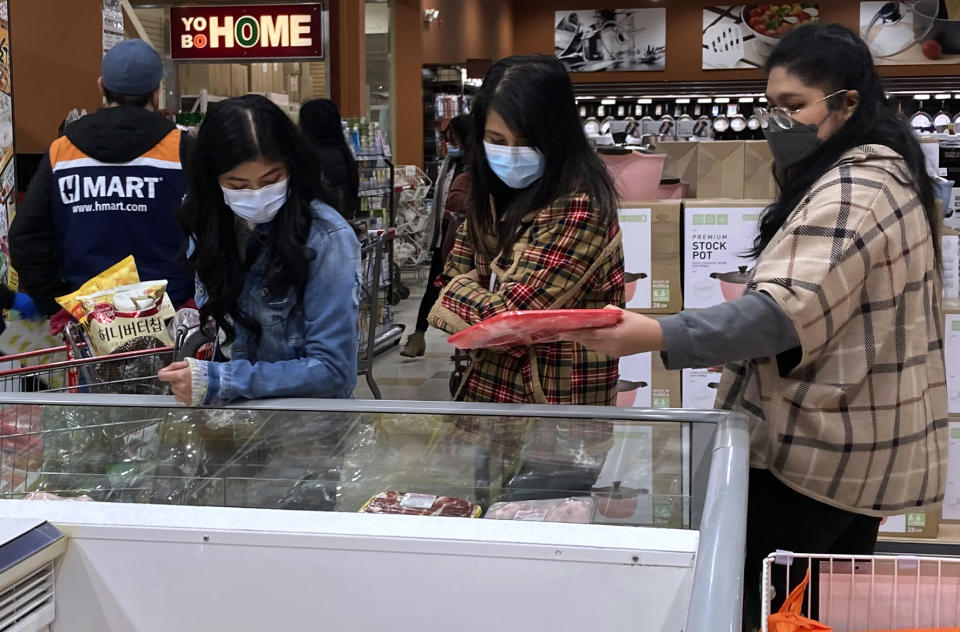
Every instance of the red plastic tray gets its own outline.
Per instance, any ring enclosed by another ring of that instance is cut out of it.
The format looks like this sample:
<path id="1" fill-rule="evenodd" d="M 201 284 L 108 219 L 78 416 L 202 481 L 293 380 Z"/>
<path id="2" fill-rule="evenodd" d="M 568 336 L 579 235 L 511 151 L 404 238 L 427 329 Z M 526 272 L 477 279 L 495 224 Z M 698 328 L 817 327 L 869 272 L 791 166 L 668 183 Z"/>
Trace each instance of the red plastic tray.
<path id="1" fill-rule="evenodd" d="M 606 309 L 564 309 L 558 310 L 516 311 L 502 313 L 448 337 L 448 342 L 460 349 L 475 349 L 519 345 L 529 345 L 565 332 L 583 329 L 601 328 L 615 326 L 621 318 L 620 312 Z"/>

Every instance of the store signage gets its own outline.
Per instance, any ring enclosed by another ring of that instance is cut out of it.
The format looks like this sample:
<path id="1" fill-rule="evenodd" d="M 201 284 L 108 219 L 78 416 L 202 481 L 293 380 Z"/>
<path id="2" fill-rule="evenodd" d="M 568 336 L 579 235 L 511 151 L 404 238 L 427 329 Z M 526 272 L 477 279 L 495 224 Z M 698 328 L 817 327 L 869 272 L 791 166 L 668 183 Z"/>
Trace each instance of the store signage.
<path id="1" fill-rule="evenodd" d="M 172 58 L 184 60 L 238 59 L 255 60 L 286 58 L 323 58 L 323 13 L 321 4 L 291 4 L 287 5 L 258 5 L 203 7 L 171 7 L 170 12 Z"/>

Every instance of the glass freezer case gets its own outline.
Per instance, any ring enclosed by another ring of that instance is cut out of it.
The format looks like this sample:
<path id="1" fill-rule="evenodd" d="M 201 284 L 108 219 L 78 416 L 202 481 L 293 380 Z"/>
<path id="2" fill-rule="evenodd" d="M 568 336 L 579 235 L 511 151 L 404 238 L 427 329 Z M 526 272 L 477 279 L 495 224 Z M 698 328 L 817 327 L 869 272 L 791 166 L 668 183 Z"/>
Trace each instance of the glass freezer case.
<path id="1" fill-rule="evenodd" d="M 695 541 L 686 579 L 678 579 L 690 611 L 663 615 L 663 621 L 686 621 L 687 629 L 696 629 L 698 616 L 713 629 L 736 629 L 743 550 L 748 444 L 745 419 L 728 413 L 549 406 L 507 406 L 457 403 L 284 400 L 253 402 L 217 409 L 191 409 L 177 405 L 171 398 L 115 395 L 6 394 L 0 408 L 0 500 L 0 513 L 102 526 L 155 515 L 152 527 L 207 529 L 205 521 L 240 515 L 268 532 L 289 528 L 309 515 L 317 536 L 329 537 L 338 529 L 377 539 L 444 537 L 511 548 L 519 534 L 562 552 L 562 543 L 583 548 L 638 550 L 643 542 L 670 558 Z M 623 559 L 628 566 L 652 565 L 638 552 Z M 70 535 L 78 547 L 84 541 L 79 530 Z M 649 579 L 662 590 L 671 584 Z M 125 514 L 125 505 L 143 508 Z"/>

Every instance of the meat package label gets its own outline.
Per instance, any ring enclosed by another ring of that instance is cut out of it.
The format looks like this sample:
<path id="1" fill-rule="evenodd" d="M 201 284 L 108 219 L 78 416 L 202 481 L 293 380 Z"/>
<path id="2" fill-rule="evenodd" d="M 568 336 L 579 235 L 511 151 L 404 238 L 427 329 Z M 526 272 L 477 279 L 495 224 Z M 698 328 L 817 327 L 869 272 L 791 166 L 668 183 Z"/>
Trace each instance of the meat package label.
<path id="1" fill-rule="evenodd" d="M 724 281 L 719 277 L 728 273 L 737 273 L 741 266 L 749 268 L 753 263 L 745 254 L 752 246 L 758 230 L 758 222 L 763 209 L 758 207 L 729 208 L 687 207 L 684 212 L 685 239 L 684 256 L 684 307 L 688 309 L 707 308 L 731 299 L 737 289 L 735 285 Z"/>
<path id="2" fill-rule="evenodd" d="M 660 296 L 654 297 L 654 285 L 652 265 L 652 209 L 624 209 L 620 211 L 619 218 L 623 241 L 626 294 L 626 307 L 632 309 L 652 309 L 655 301 L 665 303 L 669 301 L 669 284 L 666 289 L 666 297 L 662 296 L 664 288 L 658 288 Z"/>
<path id="3" fill-rule="evenodd" d="M 432 508 L 437 499 L 436 496 L 430 495 L 407 493 L 401 502 L 401 507 L 407 509 L 421 509 L 426 510 Z"/>
<path id="4" fill-rule="evenodd" d="M 945 356 L 948 398 L 948 413 L 953 414 L 960 414 L 960 314 L 947 314 L 946 319 L 944 352 Z"/>
<path id="5" fill-rule="evenodd" d="M 686 409 L 713 409 L 721 376 L 720 372 L 713 372 L 706 369 L 683 369 L 682 374 L 682 406 Z"/>
<path id="6" fill-rule="evenodd" d="M 947 481 L 942 512 L 943 520 L 960 521 L 960 422 L 949 422 L 949 430 L 947 476 Z"/>

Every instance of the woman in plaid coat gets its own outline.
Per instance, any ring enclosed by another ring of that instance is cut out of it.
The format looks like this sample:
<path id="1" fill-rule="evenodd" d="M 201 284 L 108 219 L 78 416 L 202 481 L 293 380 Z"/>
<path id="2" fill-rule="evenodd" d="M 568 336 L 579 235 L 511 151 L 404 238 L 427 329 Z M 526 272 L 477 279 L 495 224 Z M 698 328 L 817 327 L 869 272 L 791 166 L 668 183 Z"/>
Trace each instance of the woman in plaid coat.
<path id="1" fill-rule="evenodd" d="M 564 66 L 552 56 L 517 56 L 499 61 L 489 72 L 474 105 L 474 132 L 471 203 L 444 272 L 446 284 L 430 315 L 431 325 L 452 334 L 505 311 L 571 308 L 601 308 L 609 304 L 624 305 L 623 254 L 617 216 L 617 197 L 610 175 L 588 143 L 577 114 L 571 81 Z M 458 400 L 490 402 L 611 405 L 615 401 L 618 372 L 617 360 L 568 342 L 473 351 L 470 369 L 462 382 Z"/>
<path id="2" fill-rule="evenodd" d="M 606 332 L 578 333 L 570 337 L 612 355 L 663 350 L 668 368 L 725 366 L 716 407 L 745 413 L 751 422 L 751 461 L 746 552 L 744 630 L 759 628 L 762 559 L 779 549 L 814 554 L 872 554 L 882 518 L 940 504 L 944 496 L 948 436 L 942 321 L 939 227 L 942 219 L 918 141 L 905 122 L 889 109 L 867 45 L 845 27 L 805 26 L 786 35 L 768 59 L 766 135 L 775 159 L 780 196 L 764 213 L 754 250 L 755 264 L 745 296 L 713 308 L 656 321 L 625 312 L 620 325 Z M 806 565 L 795 563 L 791 572 L 802 575 Z"/>

